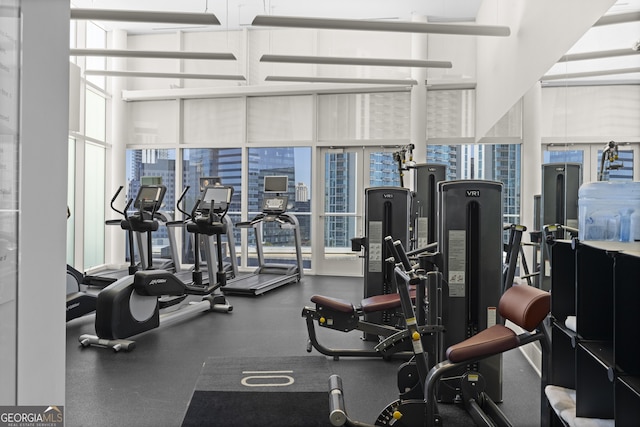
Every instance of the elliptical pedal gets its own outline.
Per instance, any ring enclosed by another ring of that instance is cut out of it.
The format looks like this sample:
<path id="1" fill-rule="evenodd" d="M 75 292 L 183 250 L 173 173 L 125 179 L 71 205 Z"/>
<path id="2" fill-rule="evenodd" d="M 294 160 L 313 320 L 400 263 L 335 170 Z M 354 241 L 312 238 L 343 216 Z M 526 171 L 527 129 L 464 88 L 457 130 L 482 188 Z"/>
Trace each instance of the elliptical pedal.
<path id="1" fill-rule="evenodd" d="M 135 347 L 135 341 L 123 339 L 117 339 L 113 340 L 105 339 L 101 339 L 96 336 L 87 334 L 84 334 L 79 337 L 79 341 L 82 347 L 86 348 L 90 346 L 95 346 L 107 348 L 111 348 L 116 353 L 122 350 L 127 352 L 133 350 Z"/>
<path id="2" fill-rule="evenodd" d="M 233 311 L 233 306 L 229 304 L 225 297 L 222 295 L 215 295 L 211 294 L 203 298 L 210 302 L 211 306 L 211 311 L 224 313 Z"/>

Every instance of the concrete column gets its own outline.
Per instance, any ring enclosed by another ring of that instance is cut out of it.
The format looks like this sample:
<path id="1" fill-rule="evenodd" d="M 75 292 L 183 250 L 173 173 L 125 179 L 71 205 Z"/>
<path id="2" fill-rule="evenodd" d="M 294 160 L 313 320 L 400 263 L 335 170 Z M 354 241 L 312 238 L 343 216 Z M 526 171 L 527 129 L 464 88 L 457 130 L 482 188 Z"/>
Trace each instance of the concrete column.
<path id="1" fill-rule="evenodd" d="M 110 178 L 106 192 L 106 196 L 110 199 L 120 185 L 125 187 L 113 205 L 121 209 L 126 205 L 126 197 L 129 187 L 126 178 L 126 147 L 128 130 L 127 117 L 127 104 L 122 99 L 122 91 L 126 89 L 127 77 L 111 77 L 111 114 L 112 118 L 110 131 L 111 137 L 108 142 L 112 144 L 107 157 L 110 164 Z M 125 243 L 126 233 L 118 227 L 109 226 L 105 229 L 108 234 L 109 254 L 108 263 L 120 265 L 125 263 Z M 113 49 L 127 49 L 127 34 L 125 30 L 112 30 L 111 35 L 111 44 Z M 111 64 L 111 69 L 119 71 L 127 70 L 126 58 L 115 58 L 110 58 Z M 116 218 L 110 208 L 106 206 L 106 218 Z"/>
<path id="2" fill-rule="evenodd" d="M 541 136 L 541 86 L 538 81 L 523 97 L 523 143 L 521 153 L 522 157 L 521 164 L 521 207 L 520 212 L 521 224 L 526 226 L 528 231 L 523 236 L 523 242 L 530 242 L 529 231 L 534 231 L 534 205 L 533 196 L 541 193 L 541 166 L 542 159 Z M 532 258 L 532 250 L 525 250 L 528 265 L 533 271 Z"/>
<path id="3" fill-rule="evenodd" d="M 65 303 L 66 297 L 66 227 L 69 103 L 69 32 L 70 8 L 68 0 L 21 0 L 22 24 L 20 87 L 20 148 L 19 169 L 20 189 L 19 251 L 16 328 L 17 332 L 17 366 L 16 385 L 17 405 L 65 405 L 65 359 L 66 337 Z M 3 375 L 3 381 L 11 379 Z"/>

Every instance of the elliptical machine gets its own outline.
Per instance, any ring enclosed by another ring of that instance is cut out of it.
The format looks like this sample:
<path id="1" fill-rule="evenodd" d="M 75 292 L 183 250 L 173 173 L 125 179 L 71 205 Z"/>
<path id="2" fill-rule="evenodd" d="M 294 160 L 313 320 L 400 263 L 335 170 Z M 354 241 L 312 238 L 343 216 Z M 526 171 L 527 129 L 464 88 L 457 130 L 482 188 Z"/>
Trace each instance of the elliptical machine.
<path id="1" fill-rule="evenodd" d="M 140 269 L 160 268 L 175 269 L 177 257 L 172 253 L 173 261 L 164 263 L 156 262 L 151 255 L 152 247 L 151 232 L 148 233 L 146 246 L 144 242 L 143 233 L 148 231 L 145 227 L 137 228 L 132 228 L 129 219 L 135 220 L 140 216 L 140 212 L 130 217 L 127 212 L 132 204 L 140 210 L 142 204 L 145 212 L 150 213 L 152 218 L 166 225 L 169 221 L 166 213 L 159 211 L 166 192 L 166 187 L 155 185 L 142 185 L 135 199 L 129 199 L 126 205 L 122 211 L 115 207 L 114 203 L 124 187 L 120 186 L 112 198 L 110 203 L 111 209 L 121 215 L 123 219 L 111 219 L 106 221 L 105 225 L 117 226 L 126 231 L 129 262 L 128 267 L 120 269 L 109 269 L 97 274 L 84 274 L 67 264 L 66 284 L 67 288 L 66 317 L 67 321 L 95 312 L 99 290 L 126 276 L 130 276 Z M 136 263 L 136 246 L 139 252 L 140 262 Z M 175 242 L 171 243 L 172 252 L 175 252 Z M 70 215 L 69 207 L 67 208 L 67 219 Z M 156 227 L 150 231 L 157 231 Z M 175 241 L 170 235 L 170 240 Z"/>
<path id="2" fill-rule="evenodd" d="M 86 286 L 82 285 L 84 277 L 82 273 L 68 264 L 66 266 L 66 320 L 67 322 L 95 311 L 96 306 L 97 294 L 87 292 Z M 72 215 L 67 205 L 67 219 Z"/>
<path id="3" fill-rule="evenodd" d="M 91 293 L 84 289 L 82 283 L 83 275 L 78 270 L 67 264 L 66 269 L 66 320 L 67 322 L 95 311 L 96 307 L 97 294 Z"/>
<path id="4" fill-rule="evenodd" d="M 94 345 L 113 349 L 129 351 L 135 348 L 135 342 L 129 338 L 197 313 L 209 311 L 226 312 L 232 311 L 232 306 L 228 304 L 224 296 L 215 292 L 226 283 L 226 276 L 222 266 L 220 235 L 226 232 L 226 224 L 220 220 L 228 210 L 228 193 L 233 191 L 232 187 L 206 187 L 185 222 L 187 231 L 194 234 L 197 242 L 199 233 L 209 236 L 216 235 L 218 242 L 218 270 L 215 274 L 210 269 L 206 277 L 200 268 L 199 253 L 195 254 L 196 263 L 193 271 L 186 271 L 175 273 L 164 270 L 143 270 L 115 282 L 100 292 L 97 303 L 95 327 L 97 335 L 83 335 L 78 338 L 83 347 Z M 153 216 L 159 204 L 152 200 L 143 200 L 135 206 L 139 208 L 137 215 L 127 217 L 131 230 L 148 233 L 148 247 L 147 255 L 151 258 L 151 241 L 150 232 L 158 229 L 158 222 Z M 189 296 L 201 296 L 201 300 L 191 304 L 186 304 L 170 313 L 160 313 L 161 309 L 179 304 Z M 211 259 L 207 259 L 207 266 L 213 266 Z M 210 258 L 208 251 L 205 255 Z"/>
<path id="5" fill-rule="evenodd" d="M 130 204 L 125 207 L 124 211 L 120 211 L 113 205 L 124 187 L 120 186 L 112 198 L 110 204 L 112 210 L 123 216 L 125 220 L 119 219 L 111 219 L 104 222 L 109 226 L 118 226 L 125 231 L 127 235 L 129 258 L 129 265 L 123 268 L 108 268 L 92 273 L 84 273 L 81 283 L 90 287 L 101 289 L 128 275 L 133 275 L 136 271 L 154 268 L 175 271 L 180 271 L 180 264 L 174 234 L 168 233 L 171 259 L 155 258 L 147 256 L 144 252 L 146 248 L 142 235 L 129 228 L 126 212 L 129 208 Z M 168 225 L 171 221 L 170 215 L 158 209 L 154 211 L 154 216 L 161 224 Z M 147 193 L 153 197 L 153 193 L 161 186 L 147 184 L 143 184 L 138 191 L 141 195 Z M 163 202 L 164 192 L 158 201 L 158 207 Z M 139 264 L 136 260 L 135 247 L 139 253 Z M 137 196 L 135 206 L 140 198 Z"/>

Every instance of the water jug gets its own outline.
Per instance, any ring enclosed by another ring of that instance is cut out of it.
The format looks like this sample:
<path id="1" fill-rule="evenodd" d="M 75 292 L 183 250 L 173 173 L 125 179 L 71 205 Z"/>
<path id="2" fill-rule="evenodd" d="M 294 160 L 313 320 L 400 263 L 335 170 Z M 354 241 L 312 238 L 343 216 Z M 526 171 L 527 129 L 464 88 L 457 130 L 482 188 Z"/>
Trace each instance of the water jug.
<path id="1" fill-rule="evenodd" d="M 584 240 L 631 241 L 640 240 L 640 182 L 622 181 L 602 181 L 585 183 L 581 186 L 578 193 L 579 223 L 579 239 Z"/>

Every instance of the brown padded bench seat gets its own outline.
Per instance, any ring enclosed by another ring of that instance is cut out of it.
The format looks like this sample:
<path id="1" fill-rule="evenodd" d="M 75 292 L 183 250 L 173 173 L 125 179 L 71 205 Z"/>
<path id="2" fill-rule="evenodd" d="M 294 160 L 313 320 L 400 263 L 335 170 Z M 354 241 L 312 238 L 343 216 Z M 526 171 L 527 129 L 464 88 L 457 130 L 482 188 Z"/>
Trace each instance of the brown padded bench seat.
<path id="1" fill-rule="evenodd" d="M 341 299 L 319 295 L 313 295 L 310 300 L 314 303 L 320 306 L 329 308 L 333 310 L 346 313 L 350 313 L 355 311 L 355 308 L 351 302 Z"/>
<path id="2" fill-rule="evenodd" d="M 362 300 L 360 307 L 364 313 L 370 313 L 387 310 L 394 308 L 400 307 L 400 296 L 396 293 L 390 293 L 392 294 L 375 295 Z M 318 295 L 313 295 L 310 300 L 317 305 L 331 309 L 335 311 L 347 313 L 355 312 L 358 309 L 350 302 L 342 299 Z M 411 298 L 415 298 L 415 291 L 410 291 Z"/>
<path id="3" fill-rule="evenodd" d="M 502 317 L 509 320 L 527 331 L 532 331 L 541 323 L 550 311 L 550 293 L 528 285 L 514 285 L 505 292 L 500 300 L 498 310 Z M 446 352 L 447 359 L 454 363 L 461 362 L 503 352 L 519 346 L 519 339 L 514 331 L 500 324 L 496 324 L 457 344 L 450 346 Z"/>

